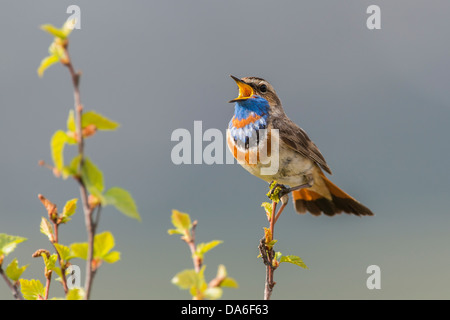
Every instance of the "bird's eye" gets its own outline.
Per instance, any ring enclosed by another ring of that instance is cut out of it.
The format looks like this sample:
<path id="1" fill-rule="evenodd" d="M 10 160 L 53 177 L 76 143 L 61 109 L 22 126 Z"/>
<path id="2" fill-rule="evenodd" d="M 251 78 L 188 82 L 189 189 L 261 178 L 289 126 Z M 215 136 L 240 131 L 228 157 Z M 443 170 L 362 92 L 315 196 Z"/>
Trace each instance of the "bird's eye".
<path id="1" fill-rule="evenodd" d="M 259 88 L 262 93 L 267 92 L 267 86 L 264 84 L 262 84 Z"/>

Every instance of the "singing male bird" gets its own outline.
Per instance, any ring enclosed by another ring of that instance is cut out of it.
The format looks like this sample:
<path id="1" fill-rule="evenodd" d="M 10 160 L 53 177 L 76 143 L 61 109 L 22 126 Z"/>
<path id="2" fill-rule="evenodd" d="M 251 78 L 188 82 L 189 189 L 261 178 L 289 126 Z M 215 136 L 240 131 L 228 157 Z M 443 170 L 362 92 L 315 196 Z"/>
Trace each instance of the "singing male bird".
<path id="1" fill-rule="evenodd" d="M 299 213 L 310 213 L 317 216 L 323 213 L 330 216 L 343 212 L 360 216 L 373 215 L 371 210 L 340 189 L 327 178 L 323 172 L 332 173 L 323 156 L 315 144 L 311 141 L 306 132 L 289 119 L 284 111 L 280 100 L 271 84 L 262 78 L 252 77 L 239 78 L 231 76 L 237 83 L 239 90 L 239 96 L 229 102 L 235 103 L 235 111 L 227 131 L 227 143 L 230 150 L 239 163 L 248 171 L 254 175 L 268 182 L 275 180 L 281 185 L 288 185 L 282 191 L 283 195 L 292 192 L 295 210 Z M 272 129 L 278 129 L 279 143 L 279 157 L 278 170 L 270 174 L 262 174 L 261 169 L 270 166 L 266 162 L 260 161 L 260 153 L 264 150 L 270 156 L 271 137 L 273 139 Z M 264 130 L 269 133 L 260 135 Z"/>

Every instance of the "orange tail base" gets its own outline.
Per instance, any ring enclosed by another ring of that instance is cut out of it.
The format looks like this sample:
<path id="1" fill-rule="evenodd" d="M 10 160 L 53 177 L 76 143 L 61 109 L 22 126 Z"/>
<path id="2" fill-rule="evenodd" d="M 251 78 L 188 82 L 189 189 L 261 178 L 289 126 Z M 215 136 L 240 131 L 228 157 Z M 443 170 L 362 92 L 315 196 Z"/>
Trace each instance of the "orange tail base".
<path id="1" fill-rule="evenodd" d="M 326 216 L 332 216 L 344 212 L 348 214 L 353 214 L 359 216 L 372 216 L 373 214 L 371 210 L 359 202 L 332 183 L 322 172 L 320 176 L 323 180 L 326 187 L 331 195 L 331 199 L 310 189 L 301 189 L 293 192 L 294 206 L 297 212 L 303 214 L 307 212 L 307 211 L 316 216 L 321 215 L 322 211 Z"/>

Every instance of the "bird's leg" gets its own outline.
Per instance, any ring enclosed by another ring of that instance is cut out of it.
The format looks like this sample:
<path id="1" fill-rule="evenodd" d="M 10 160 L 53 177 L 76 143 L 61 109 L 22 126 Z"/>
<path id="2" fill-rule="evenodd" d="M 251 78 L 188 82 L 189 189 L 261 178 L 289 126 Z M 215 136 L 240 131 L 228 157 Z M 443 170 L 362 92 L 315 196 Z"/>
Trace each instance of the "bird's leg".
<path id="1" fill-rule="evenodd" d="M 306 181 L 306 183 L 294 187 L 288 188 L 287 189 L 284 185 L 281 189 L 279 193 L 280 200 L 284 195 L 286 195 L 294 191 L 299 190 L 304 188 L 308 188 L 312 187 L 314 182 L 313 179 L 312 175 L 305 175 L 304 177 Z"/>
<path id="2" fill-rule="evenodd" d="M 287 187 L 281 189 L 279 194 L 281 199 L 282 195 L 283 196 L 288 194 L 294 191 L 299 190 L 305 188 L 309 188 L 313 186 L 309 183 L 306 183 L 295 187 L 289 188 L 285 188 Z"/>
<path id="3" fill-rule="evenodd" d="M 305 175 L 304 177 L 306 181 L 306 183 L 293 187 L 289 188 L 284 185 L 277 183 L 271 188 L 269 195 L 272 196 L 277 188 L 279 187 L 280 188 L 279 195 L 280 200 L 283 196 L 288 194 L 294 191 L 299 190 L 305 188 L 309 188 L 313 186 L 313 179 L 312 175 Z M 273 180 L 270 184 L 271 185 L 271 187 L 274 182 Z"/>
<path id="4" fill-rule="evenodd" d="M 289 200 L 289 193 L 298 190 L 305 188 L 310 188 L 313 184 L 313 180 L 312 175 L 306 175 L 304 176 L 306 183 L 293 187 L 289 188 L 284 185 L 277 183 L 274 184 L 274 180 L 270 183 L 271 189 L 267 196 L 274 201 L 273 216 L 273 220 L 270 222 L 274 225 L 283 211 L 287 204 Z M 278 193 L 278 198 L 282 203 L 281 207 L 276 211 L 276 204 L 279 201 L 273 200 L 274 193 L 277 188 L 281 188 Z"/>
<path id="5" fill-rule="evenodd" d="M 280 199 L 281 197 L 281 191 L 284 190 L 289 189 L 286 186 L 278 183 L 275 183 L 273 186 L 274 181 L 272 181 L 269 185 L 272 187 L 269 193 L 269 198 L 273 195 L 276 189 L 278 188 L 282 189 L 280 191 Z"/>
<path id="6" fill-rule="evenodd" d="M 298 190 L 305 188 L 309 188 L 312 187 L 312 184 L 308 182 L 309 183 L 307 183 L 297 186 L 289 188 L 284 185 L 276 183 L 270 191 L 269 195 L 269 197 L 273 196 L 274 192 L 275 192 L 276 188 L 280 188 L 280 190 L 278 194 L 280 199 L 284 196 L 287 195 L 292 192 Z"/>

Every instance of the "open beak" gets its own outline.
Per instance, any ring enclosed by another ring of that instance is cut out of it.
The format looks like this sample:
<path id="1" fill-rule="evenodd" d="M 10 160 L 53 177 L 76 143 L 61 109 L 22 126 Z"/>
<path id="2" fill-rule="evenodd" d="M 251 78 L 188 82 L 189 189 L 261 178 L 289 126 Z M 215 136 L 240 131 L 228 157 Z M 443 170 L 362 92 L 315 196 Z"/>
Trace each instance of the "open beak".
<path id="1" fill-rule="evenodd" d="M 230 75 L 235 81 L 238 86 L 239 90 L 239 94 L 238 97 L 234 99 L 229 101 L 230 103 L 240 101 L 245 100 L 253 96 L 254 92 L 252 87 L 244 82 L 240 79 L 234 76 Z"/>

